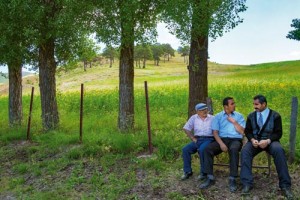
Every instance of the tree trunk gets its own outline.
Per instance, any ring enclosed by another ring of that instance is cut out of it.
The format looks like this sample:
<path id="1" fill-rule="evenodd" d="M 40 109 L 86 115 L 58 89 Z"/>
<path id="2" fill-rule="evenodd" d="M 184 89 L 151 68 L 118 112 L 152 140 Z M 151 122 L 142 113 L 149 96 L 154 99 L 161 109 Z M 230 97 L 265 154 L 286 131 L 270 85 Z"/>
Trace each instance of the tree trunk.
<path id="1" fill-rule="evenodd" d="M 84 67 L 84 71 L 88 71 L 86 70 L 87 68 L 87 61 L 85 60 L 83 61 Z"/>
<path id="2" fill-rule="evenodd" d="M 195 113 L 194 108 L 196 104 L 201 102 L 205 102 L 206 98 L 208 95 L 208 78 L 207 80 L 208 70 L 207 62 L 208 56 L 208 36 L 199 36 L 197 39 L 191 40 L 190 53 L 189 60 L 189 64 L 188 68 L 189 72 L 189 94 L 188 113 L 188 117 L 189 117 Z"/>
<path id="3" fill-rule="evenodd" d="M 54 40 L 49 39 L 49 40 L 39 47 L 39 82 L 41 99 L 42 117 L 43 127 L 46 131 L 57 127 L 59 123 L 59 118 L 57 105 L 56 94 L 56 83 L 55 76 L 56 68 L 56 64 L 54 56 Z"/>
<path id="4" fill-rule="evenodd" d="M 120 57 L 119 72 L 119 109 L 118 126 L 121 131 L 127 131 L 134 128 L 134 40 L 130 39 L 134 34 L 133 25 L 131 29 L 127 27 L 125 31 L 124 28 L 121 24 L 122 29 Z"/>
<path id="5" fill-rule="evenodd" d="M 111 57 L 110 60 L 110 68 L 112 68 L 113 59 Z"/>
<path id="6" fill-rule="evenodd" d="M 146 66 L 146 58 L 144 56 L 143 63 L 143 68 L 147 67 Z"/>
<path id="7" fill-rule="evenodd" d="M 22 71 L 21 62 L 17 62 L 14 64 L 10 64 L 8 65 L 9 75 L 9 122 L 10 126 L 21 125 L 23 115 L 22 108 Z"/>

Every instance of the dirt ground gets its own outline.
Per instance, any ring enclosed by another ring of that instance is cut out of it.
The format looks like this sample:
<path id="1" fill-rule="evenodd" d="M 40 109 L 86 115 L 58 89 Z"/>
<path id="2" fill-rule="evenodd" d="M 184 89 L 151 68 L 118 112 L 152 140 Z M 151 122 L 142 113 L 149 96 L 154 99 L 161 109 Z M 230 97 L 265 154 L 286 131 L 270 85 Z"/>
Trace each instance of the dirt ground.
<path id="1" fill-rule="evenodd" d="M 165 180 L 167 187 L 153 189 L 148 183 L 144 181 L 147 177 L 147 172 L 141 170 L 136 172 L 136 175 L 139 182 L 135 187 L 127 192 L 136 194 L 140 199 L 148 200 L 153 199 L 181 199 L 183 198 L 172 198 L 165 194 L 176 193 L 185 197 L 184 199 L 201 199 L 201 195 L 206 200 L 235 200 L 239 199 L 248 200 L 263 200 L 268 199 L 280 200 L 286 199 L 278 186 L 278 177 L 274 167 L 269 178 L 266 169 L 254 169 L 253 173 L 254 179 L 254 187 L 251 191 L 251 195 L 245 196 L 241 195 L 242 186 L 238 178 L 238 191 L 234 193 L 229 192 L 228 179 L 228 169 L 225 167 L 216 167 L 215 171 L 216 183 L 208 189 L 202 190 L 198 189 L 201 183 L 197 178 L 198 174 L 194 174 L 189 180 L 181 181 L 178 175 L 176 177 L 171 175 Z M 292 181 L 292 188 L 295 199 L 300 199 L 300 166 L 297 166 L 295 171 L 290 174 Z"/>

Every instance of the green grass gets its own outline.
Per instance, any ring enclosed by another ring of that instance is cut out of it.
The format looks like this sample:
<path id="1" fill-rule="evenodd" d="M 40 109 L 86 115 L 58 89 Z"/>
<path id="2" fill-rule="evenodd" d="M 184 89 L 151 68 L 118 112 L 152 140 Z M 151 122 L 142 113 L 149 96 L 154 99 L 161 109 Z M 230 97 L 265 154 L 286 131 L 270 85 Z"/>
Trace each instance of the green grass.
<path id="1" fill-rule="evenodd" d="M 118 70 L 116 65 L 112 68 L 105 66 L 96 66 L 86 72 L 79 68 L 65 73 L 61 71 L 57 77 L 58 92 L 57 97 L 60 116 L 60 125 L 58 129 L 47 133 L 43 133 L 40 119 L 41 113 L 38 90 L 34 99 L 31 127 L 32 143 L 25 143 L 30 99 L 29 92 L 24 91 L 23 100 L 24 119 L 21 127 L 11 129 L 8 125 L 8 96 L 0 96 L 0 167 L 0 197 L 8 192 L 18 199 L 140 199 L 134 192 L 141 181 L 135 175 L 140 171 L 147 171 L 144 183 L 146 188 L 156 191 L 167 189 L 175 177 L 170 177 L 166 181 L 163 177 L 173 173 L 176 177 L 180 175 L 182 166 L 181 155 L 181 148 L 189 141 L 183 132 L 182 128 L 187 118 L 188 88 L 188 73 L 181 57 L 175 57 L 169 62 L 163 63 L 158 67 L 150 63 L 146 69 L 135 68 L 135 127 L 133 131 L 126 134 L 120 133 L 117 128 L 118 108 Z M 258 93 L 266 95 L 269 107 L 277 111 L 282 115 L 284 136 L 281 141 L 287 152 L 289 147 L 289 136 L 291 105 L 291 98 L 295 96 L 300 97 L 300 61 L 291 61 L 287 62 L 270 63 L 248 66 L 209 64 L 209 95 L 212 99 L 215 113 L 222 110 L 222 99 L 226 96 L 233 96 L 237 104 L 237 110 L 245 116 L 253 110 L 252 103 L 252 97 Z M 144 83 L 147 79 L 148 85 L 152 137 L 155 157 L 149 159 L 138 159 L 137 155 L 148 153 L 147 128 L 144 91 Z M 84 104 L 83 135 L 83 143 L 79 145 L 79 119 L 80 83 L 85 83 Z M 170 199 L 205 199 L 200 193 L 188 198 L 182 192 L 171 190 L 164 197 Z M 300 139 L 298 136 L 296 144 L 296 161 L 300 162 Z M 257 161 L 264 164 L 264 155 Z M 219 157 L 225 161 L 227 158 Z M 198 160 L 193 164 L 198 165 Z"/>

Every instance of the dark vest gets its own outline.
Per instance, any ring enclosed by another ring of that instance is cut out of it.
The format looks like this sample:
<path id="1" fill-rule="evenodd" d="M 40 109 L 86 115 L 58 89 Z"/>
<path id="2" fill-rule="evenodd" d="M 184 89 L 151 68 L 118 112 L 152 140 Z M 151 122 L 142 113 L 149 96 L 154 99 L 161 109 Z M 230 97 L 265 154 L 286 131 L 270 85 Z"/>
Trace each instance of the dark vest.
<path id="1" fill-rule="evenodd" d="M 280 117 L 279 113 L 270 109 L 269 115 L 268 116 L 261 130 L 260 129 L 257 123 L 257 116 L 255 111 L 249 114 L 249 116 L 248 116 L 251 120 L 251 125 L 253 129 L 253 134 L 255 139 L 259 140 L 266 139 L 270 138 L 270 133 L 271 135 L 274 129 L 274 124 L 275 118 Z"/>

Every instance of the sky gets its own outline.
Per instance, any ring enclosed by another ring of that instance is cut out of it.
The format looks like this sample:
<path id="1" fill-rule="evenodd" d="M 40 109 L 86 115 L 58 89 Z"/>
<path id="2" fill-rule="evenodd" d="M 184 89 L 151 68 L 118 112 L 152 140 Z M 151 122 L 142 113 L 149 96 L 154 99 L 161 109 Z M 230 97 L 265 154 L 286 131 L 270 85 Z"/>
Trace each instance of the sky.
<path id="1" fill-rule="evenodd" d="M 287 39 L 286 36 L 290 30 L 294 29 L 291 27 L 292 19 L 300 18 L 300 0 L 247 0 L 246 4 L 248 9 L 239 15 L 245 20 L 243 22 L 229 32 L 212 42 L 209 42 L 209 53 L 210 61 L 222 64 L 252 64 L 292 60 L 300 60 L 300 41 Z M 164 28 L 164 24 L 158 24 L 158 43 L 168 43 L 175 49 L 181 46 L 180 41 L 172 35 L 168 33 L 168 30 Z"/>

